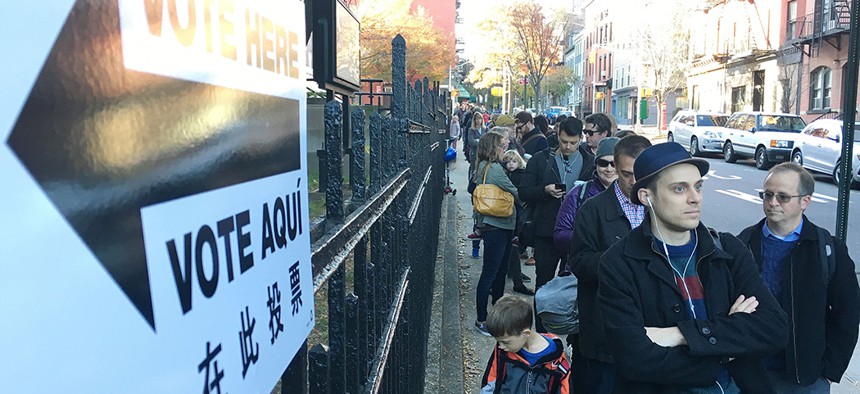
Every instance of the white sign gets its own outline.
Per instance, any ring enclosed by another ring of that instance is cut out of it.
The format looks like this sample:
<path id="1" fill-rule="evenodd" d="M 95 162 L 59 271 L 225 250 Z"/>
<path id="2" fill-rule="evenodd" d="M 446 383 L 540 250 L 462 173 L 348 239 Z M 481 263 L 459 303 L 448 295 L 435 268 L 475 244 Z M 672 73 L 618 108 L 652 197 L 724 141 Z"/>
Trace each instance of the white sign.
<path id="1" fill-rule="evenodd" d="M 4 186 L 0 215 L 4 224 L 0 230 L 0 393 L 269 393 L 315 324 L 308 210 L 304 22 L 304 3 L 298 0 L 206 1 L 119 0 L 115 2 L 60 0 L 46 3 L 21 3 L 0 14 L 0 46 L 14 52 L 1 66 L 0 81 L 6 92 L 0 99 L 0 181 Z"/>

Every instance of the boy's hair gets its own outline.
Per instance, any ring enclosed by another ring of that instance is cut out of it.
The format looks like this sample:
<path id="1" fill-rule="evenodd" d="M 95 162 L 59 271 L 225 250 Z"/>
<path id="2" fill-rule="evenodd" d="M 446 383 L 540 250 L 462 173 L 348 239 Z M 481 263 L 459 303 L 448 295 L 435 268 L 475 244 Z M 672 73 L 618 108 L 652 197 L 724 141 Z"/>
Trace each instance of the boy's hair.
<path id="1" fill-rule="evenodd" d="M 505 295 L 497 301 L 488 315 L 486 322 L 486 327 L 489 333 L 496 338 L 508 335 L 520 335 L 524 330 L 532 328 L 533 312 L 531 304 L 519 297 L 511 295 Z"/>
<path id="2" fill-rule="evenodd" d="M 502 157 L 502 162 L 506 163 L 509 161 L 516 161 L 519 169 L 524 169 L 527 163 L 517 150 L 512 149 L 505 152 Z"/>

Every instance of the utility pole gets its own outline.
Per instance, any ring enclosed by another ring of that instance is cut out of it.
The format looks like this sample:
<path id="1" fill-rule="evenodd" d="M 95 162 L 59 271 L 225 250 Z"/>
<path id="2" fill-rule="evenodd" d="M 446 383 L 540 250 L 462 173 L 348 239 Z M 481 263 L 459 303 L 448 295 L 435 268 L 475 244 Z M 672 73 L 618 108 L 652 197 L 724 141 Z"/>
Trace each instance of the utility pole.
<path id="1" fill-rule="evenodd" d="M 860 0 L 852 0 L 852 10 L 849 29 L 850 33 L 847 64 L 842 89 L 843 124 L 842 157 L 839 170 L 839 184 L 836 229 L 836 236 L 844 241 L 847 239 L 849 202 L 852 179 L 853 145 L 855 128 L 856 108 L 858 76 L 858 61 L 860 57 L 860 15 L 857 11 L 860 6 Z"/>

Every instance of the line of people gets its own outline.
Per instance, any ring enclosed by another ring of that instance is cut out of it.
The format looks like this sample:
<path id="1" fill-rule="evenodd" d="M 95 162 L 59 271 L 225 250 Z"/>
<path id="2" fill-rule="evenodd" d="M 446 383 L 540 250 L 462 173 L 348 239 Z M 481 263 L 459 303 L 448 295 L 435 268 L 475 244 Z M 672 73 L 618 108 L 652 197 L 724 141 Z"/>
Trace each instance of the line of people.
<path id="1" fill-rule="evenodd" d="M 484 241 L 483 267 L 477 290 L 477 331 L 497 338 L 499 344 L 484 375 L 486 392 L 522 392 L 528 387 L 535 392 L 614 393 L 827 393 L 831 382 L 838 382 L 847 367 L 856 344 L 860 322 L 860 297 L 854 265 L 844 243 L 813 223 L 803 214 L 810 204 L 815 182 L 806 170 L 790 162 L 773 167 L 768 174 L 761 193 L 765 218 L 736 235 L 714 231 L 701 223 L 703 178 L 710 167 L 706 160 L 692 158 L 678 143 L 653 144 L 643 136 L 612 137 L 616 127 L 606 114 L 591 114 L 583 122 L 571 117 L 556 123 L 556 132 L 542 131 L 530 113 L 520 112 L 513 119 L 513 130 L 503 125 L 511 120 L 500 116 L 492 129 L 475 135 L 476 156 L 471 161 L 471 180 L 495 184 L 515 197 L 518 209 L 506 219 L 475 214 L 476 242 Z M 514 270 L 522 280 L 515 247 L 534 247 L 536 291 L 562 271 L 572 271 L 578 281 L 579 332 L 567 336 L 573 354 L 567 368 L 560 361 L 555 336 L 548 334 L 529 306 L 527 326 L 523 306 L 516 301 L 505 301 L 511 307 L 488 307 L 488 298 L 496 305 L 504 296 L 505 275 Z M 538 385 L 514 371 L 530 370 L 546 376 Z M 528 160 L 522 172 L 519 155 Z M 563 371 L 563 384 L 555 378 Z"/>

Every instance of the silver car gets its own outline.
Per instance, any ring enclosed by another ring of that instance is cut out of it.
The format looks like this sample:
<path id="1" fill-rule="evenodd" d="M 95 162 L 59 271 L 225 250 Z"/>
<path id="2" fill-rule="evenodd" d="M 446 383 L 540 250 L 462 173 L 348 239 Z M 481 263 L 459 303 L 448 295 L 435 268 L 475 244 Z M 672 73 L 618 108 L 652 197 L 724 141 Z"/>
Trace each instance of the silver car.
<path id="1" fill-rule="evenodd" d="M 841 152 L 843 141 L 843 135 L 842 131 L 843 121 L 834 119 L 820 119 L 811 123 L 804 128 L 792 152 L 791 160 L 809 170 L 830 175 L 835 183 L 839 183 L 838 173 L 841 160 Z M 852 171 L 852 187 L 856 188 L 860 187 L 860 134 L 856 130 L 853 138 Z M 855 130 L 860 129 L 860 122 L 856 122 Z"/>
<path id="2" fill-rule="evenodd" d="M 667 137 L 668 141 L 674 141 L 688 148 L 692 156 L 699 156 L 703 153 L 722 153 L 723 149 L 723 141 L 722 128 L 726 123 L 728 116 L 720 113 L 711 113 L 691 111 L 680 111 L 672 120 L 668 127 L 669 131 Z"/>

